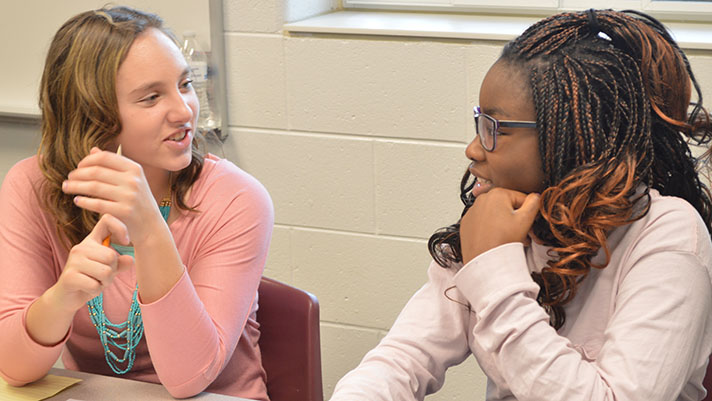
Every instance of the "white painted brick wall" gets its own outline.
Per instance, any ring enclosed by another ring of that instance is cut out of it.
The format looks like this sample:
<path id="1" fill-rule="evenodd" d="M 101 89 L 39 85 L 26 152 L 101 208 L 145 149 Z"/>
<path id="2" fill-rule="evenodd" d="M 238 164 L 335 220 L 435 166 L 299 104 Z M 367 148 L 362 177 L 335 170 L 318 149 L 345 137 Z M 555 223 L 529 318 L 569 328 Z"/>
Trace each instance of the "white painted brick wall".
<path id="1" fill-rule="evenodd" d="M 338 380 L 348 372 L 357 366 L 362 356 L 377 345 L 387 331 L 328 323 L 321 323 L 321 341 L 324 395 L 327 401 L 330 397 Z"/>
<path id="2" fill-rule="evenodd" d="M 289 37 L 285 42 L 287 89 L 287 103 L 290 129 L 383 137 L 418 138 L 457 141 L 464 141 L 465 129 L 461 105 L 466 102 L 465 77 L 465 53 L 463 45 L 422 41 L 372 40 L 363 38 L 349 39 L 314 37 Z"/>
<path id="3" fill-rule="evenodd" d="M 226 75 L 228 86 L 228 124 L 233 126 L 287 129 L 285 69 L 284 64 L 283 44 L 284 40 L 281 35 L 255 34 L 238 34 L 228 33 L 225 38 L 226 54 Z"/>
<path id="4" fill-rule="evenodd" d="M 712 55 L 708 52 L 703 52 L 699 51 L 691 52 L 688 51 L 687 53 L 690 64 L 703 93 L 705 107 L 709 110 L 712 98 Z M 696 100 L 694 93 L 692 101 Z"/>
<path id="5" fill-rule="evenodd" d="M 458 219 L 463 207 L 459 197 L 459 185 L 461 178 L 469 163 L 464 154 L 464 145 L 459 143 L 419 142 L 397 140 L 376 140 L 375 145 L 375 155 L 374 162 L 376 193 L 376 218 L 377 232 L 381 234 L 423 238 L 429 237 L 436 228 L 450 225 Z"/>
<path id="6" fill-rule="evenodd" d="M 343 232 L 338 232 L 310 229 L 296 229 L 292 231 L 293 283 L 319 296 L 321 316 L 324 321 L 387 330 L 393 322 L 397 314 L 411 296 L 426 281 L 426 270 L 429 260 L 425 241 Z"/>
<path id="7" fill-rule="evenodd" d="M 336 0 L 224 0 L 230 136 L 225 146 L 226 155 L 265 184 L 275 203 L 276 223 L 265 274 L 314 293 L 320 299 L 324 392 L 328 400 L 338 379 L 357 365 L 365 353 L 379 342 L 413 292 L 425 282 L 429 258 L 425 241 L 435 229 L 453 223 L 462 211 L 458 195 L 459 180 L 467 165 L 463 147 L 474 135 L 471 106 L 478 104 L 480 82 L 501 51 L 503 42 L 444 41 L 407 38 L 315 35 L 295 35 L 282 32 L 281 24 L 328 11 L 339 6 Z M 448 371 L 444 388 L 427 401 L 484 400 L 486 380 L 473 357 Z M 712 97 L 712 57 L 710 52 L 689 52 L 691 61 L 706 94 Z"/>
<path id="8" fill-rule="evenodd" d="M 283 7 L 286 0 L 223 0 L 224 29 L 228 32 L 256 32 L 267 33 L 280 32 L 284 23 L 284 16 Z"/>
<path id="9" fill-rule="evenodd" d="M 340 230 L 371 233 L 375 232 L 374 208 L 373 141 L 348 136 L 315 134 L 296 132 L 243 129 L 231 129 L 231 144 L 235 146 L 234 159 L 240 166 L 260 180 L 269 191 L 275 204 L 275 221 L 279 224 L 336 229 Z"/>

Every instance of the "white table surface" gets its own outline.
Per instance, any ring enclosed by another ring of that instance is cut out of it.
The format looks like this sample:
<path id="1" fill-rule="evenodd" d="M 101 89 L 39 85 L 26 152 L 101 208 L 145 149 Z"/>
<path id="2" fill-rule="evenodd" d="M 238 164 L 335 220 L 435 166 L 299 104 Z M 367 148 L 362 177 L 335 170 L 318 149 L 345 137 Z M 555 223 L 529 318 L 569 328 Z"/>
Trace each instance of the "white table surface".
<path id="1" fill-rule="evenodd" d="M 128 400 L 139 401 L 175 400 L 162 385 L 120 378 L 87 373 L 58 368 L 52 368 L 49 373 L 54 375 L 80 378 L 82 381 L 62 391 L 47 400 L 56 401 L 76 400 L 81 401 L 123 401 Z M 204 392 L 190 399 L 209 401 L 217 400 L 228 401 L 251 401 L 243 398 Z"/>

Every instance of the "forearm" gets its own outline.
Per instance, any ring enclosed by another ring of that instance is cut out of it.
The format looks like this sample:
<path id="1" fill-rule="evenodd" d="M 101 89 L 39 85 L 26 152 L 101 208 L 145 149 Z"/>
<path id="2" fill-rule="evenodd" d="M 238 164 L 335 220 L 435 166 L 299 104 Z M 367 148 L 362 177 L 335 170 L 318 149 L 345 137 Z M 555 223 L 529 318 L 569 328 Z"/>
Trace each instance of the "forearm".
<path id="1" fill-rule="evenodd" d="M 141 305 L 147 344 L 151 353 L 152 361 L 161 382 L 173 396 L 180 397 L 192 396 L 203 390 L 215 379 L 231 356 L 240 334 L 233 331 L 245 326 L 243 320 L 240 326 L 233 328 L 216 325 L 198 296 L 188 275 L 184 274 L 168 294 L 153 304 Z"/>
<path id="2" fill-rule="evenodd" d="M 147 236 L 146 240 L 134 244 L 135 266 L 140 299 L 142 303 L 147 304 L 152 303 L 160 299 L 170 291 L 183 274 L 184 266 L 175 245 L 170 231 L 164 222 L 160 221 L 152 231 L 153 235 Z"/>
<path id="3" fill-rule="evenodd" d="M 52 346 L 61 342 L 67 335 L 71 326 L 76 311 L 68 311 L 59 307 L 58 303 L 52 301 L 52 294 L 55 287 L 51 287 L 30 306 L 28 310 L 25 323 L 27 332 L 34 341 L 43 346 Z"/>
<path id="4" fill-rule="evenodd" d="M 30 335 L 26 323 L 29 319 L 29 307 L 3 314 L 0 320 L 0 376 L 13 386 L 20 386 L 37 380 L 43 377 L 57 360 L 62 352 L 63 340 L 67 338 L 68 329 L 56 343 L 51 345 L 42 345 Z M 41 306 L 35 310 L 44 313 Z M 50 316 L 47 320 L 51 321 L 54 317 Z M 32 305 L 38 304 L 39 300 Z"/>
<path id="5" fill-rule="evenodd" d="M 529 277 L 524 253 L 521 244 L 509 244 L 489 251 L 479 256 L 465 266 L 454 279 L 457 288 L 464 294 L 478 318 L 473 331 L 473 339 L 495 365 L 504 367 L 499 372 L 509 389 L 519 400 L 565 400 L 580 399 L 582 394 L 591 400 L 633 399 L 662 400 L 676 399 L 693 370 L 700 366 L 699 357 L 706 359 L 710 349 L 704 347 L 704 311 L 709 309 L 709 277 L 704 266 L 693 254 L 678 252 L 647 254 L 642 263 L 634 263 L 616 289 L 615 311 L 600 329 L 588 325 L 589 342 L 601 341 L 602 345 L 589 351 L 556 332 L 548 323 L 548 316 L 536 301 L 537 287 Z M 592 322 L 603 315 L 590 314 L 575 316 L 581 321 L 586 318 Z M 605 269 L 624 268 L 610 265 Z M 490 274 L 495 266 L 498 274 Z M 616 270 L 605 270 L 613 275 Z"/>
<path id="6" fill-rule="evenodd" d="M 420 360 L 424 352 L 413 345 L 416 341 L 406 340 L 401 336 L 394 338 L 390 334 L 377 347 L 368 352 L 357 368 L 348 373 L 338 381 L 330 401 L 386 401 L 391 400 L 412 401 L 423 400 L 426 394 L 435 391 L 441 387 L 443 378 L 438 374 L 428 370 L 430 360 Z"/>
<path id="7" fill-rule="evenodd" d="M 42 175 L 37 166 L 36 157 L 18 163 L 7 173 L 0 189 L 0 215 L 4 216 L 0 227 L 0 248 L 2 252 L 0 259 L 0 374 L 10 385 L 22 385 L 42 378 L 61 355 L 64 339 L 68 338 L 74 314 L 54 310 L 55 303 L 49 302 L 48 294 L 62 270 L 58 265 L 60 257 L 53 253 L 53 244 L 59 244 L 52 235 L 55 231 L 39 201 L 36 190 L 42 182 Z"/>
<path id="8" fill-rule="evenodd" d="M 549 324 L 549 315 L 536 303 L 537 286 L 530 278 L 522 245 L 512 243 L 495 248 L 479 256 L 463 267 L 455 277 L 454 281 L 458 289 L 466 298 L 478 318 L 473 330 L 473 340 L 497 366 L 502 366 L 500 373 L 510 391 L 520 400 L 565 400 L 580 399 L 580 394 L 586 394 L 593 400 L 610 400 L 612 395 L 611 389 L 593 364 L 583 359 L 582 355 L 571 346 L 568 339 L 558 334 Z M 490 273 L 495 265 L 498 274 Z"/>
<path id="9" fill-rule="evenodd" d="M 267 252 L 273 219 L 272 207 L 267 193 L 257 182 L 226 164 L 220 171 L 218 182 L 208 175 L 209 182 L 195 187 L 192 198 L 202 206 L 197 214 L 188 213 L 187 221 L 176 221 L 175 233 L 178 244 L 174 241 L 166 223 L 161 225 L 165 230 L 155 230 L 147 225 L 144 218 L 140 227 L 151 230 L 148 236 L 130 234 L 132 239 L 147 238 L 143 241 L 133 241 L 137 265 L 136 269 L 145 334 L 153 365 L 162 384 L 175 397 L 193 396 L 203 390 L 218 377 L 233 356 L 237 343 L 243 339 L 250 344 L 257 339 L 253 329 L 246 335 L 244 330 L 250 316 L 254 316 L 256 295 Z M 179 245 L 180 254 L 174 249 Z M 211 173 L 209 168 L 204 173 Z"/>

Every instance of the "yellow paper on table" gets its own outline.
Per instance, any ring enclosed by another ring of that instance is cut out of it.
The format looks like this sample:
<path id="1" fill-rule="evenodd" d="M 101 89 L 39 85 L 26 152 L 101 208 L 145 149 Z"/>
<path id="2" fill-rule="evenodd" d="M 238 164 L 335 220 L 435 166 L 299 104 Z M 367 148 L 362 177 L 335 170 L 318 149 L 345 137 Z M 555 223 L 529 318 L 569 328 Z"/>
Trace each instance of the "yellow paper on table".
<path id="1" fill-rule="evenodd" d="M 81 381 L 81 379 L 48 374 L 47 376 L 37 381 L 21 387 L 15 387 L 11 386 L 0 377 L 0 401 L 37 401 L 46 399 L 55 395 L 61 391 Z"/>

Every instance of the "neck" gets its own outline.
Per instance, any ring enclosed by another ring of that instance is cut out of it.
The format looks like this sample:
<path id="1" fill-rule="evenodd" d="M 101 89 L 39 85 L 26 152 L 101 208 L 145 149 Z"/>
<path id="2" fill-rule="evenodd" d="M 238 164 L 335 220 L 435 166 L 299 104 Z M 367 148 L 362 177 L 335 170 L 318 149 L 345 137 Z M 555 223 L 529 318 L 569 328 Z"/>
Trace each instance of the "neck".
<path id="1" fill-rule="evenodd" d="M 154 198 L 158 203 L 166 197 L 170 195 L 170 172 L 165 170 L 157 171 L 149 171 L 145 169 L 144 173 Z"/>

